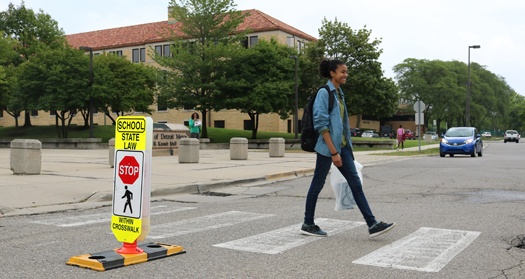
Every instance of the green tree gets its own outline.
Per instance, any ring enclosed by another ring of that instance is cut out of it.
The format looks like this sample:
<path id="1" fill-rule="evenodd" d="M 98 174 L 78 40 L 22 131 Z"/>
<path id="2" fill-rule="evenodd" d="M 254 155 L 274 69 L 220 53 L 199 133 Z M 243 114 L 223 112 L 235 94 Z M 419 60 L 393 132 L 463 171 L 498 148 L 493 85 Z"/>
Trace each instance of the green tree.
<path id="1" fill-rule="evenodd" d="M 25 7 L 24 0 L 18 8 L 14 4 L 10 3 L 7 10 L 0 12 L 0 30 L 6 31 L 3 36 L 13 38 L 19 42 L 15 46 L 15 51 L 19 54 L 11 61 L 15 66 L 19 65 L 46 48 L 57 48 L 62 46 L 65 41 L 64 33 L 62 29 L 58 27 L 58 23 L 41 10 L 37 14 L 33 10 Z M 25 117 L 25 122 L 24 126 L 31 126 L 28 108 L 23 106 L 21 107 L 26 110 Z M 19 112 L 13 111 L 15 116 Z"/>
<path id="2" fill-rule="evenodd" d="M 232 0 L 173 0 L 169 3 L 172 8 L 171 17 L 177 20 L 170 32 L 164 36 L 173 42 L 170 48 L 170 55 L 160 55 L 154 51 L 154 60 L 163 68 L 159 70 L 159 87 L 158 100 L 166 100 L 169 108 L 176 108 L 193 107 L 202 113 L 202 136 L 207 138 L 207 112 L 213 109 L 220 109 L 222 105 L 221 93 L 216 82 L 222 78 L 225 66 L 230 59 L 231 55 L 239 49 L 242 38 L 246 32 L 238 34 L 237 29 L 247 15 L 235 10 L 235 5 Z"/>
<path id="3" fill-rule="evenodd" d="M 521 131 L 525 131 L 525 97 L 515 92 L 512 92 L 511 101 L 509 109 L 508 122 L 507 127 L 502 130 L 511 129 Z"/>
<path id="4" fill-rule="evenodd" d="M 461 110 L 461 104 L 464 105 L 464 102 L 459 104 L 456 101 L 465 96 L 464 88 L 458 87 L 456 73 L 450 70 L 446 62 L 436 60 L 432 61 L 409 58 L 394 67 L 399 86 L 400 86 L 403 98 L 414 101 L 423 101 L 426 105 L 424 112 L 425 119 L 424 124 L 426 130 L 429 119 L 435 119 L 437 123 L 437 127 L 440 127 L 441 122 L 447 117 L 448 112 L 456 110 Z"/>
<path id="5" fill-rule="evenodd" d="M 14 46 L 17 42 L 9 37 L 5 37 L 3 31 L 0 31 L 0 110 L 4 110 L 10 114 L 14 113 L 8 109 L 9 103 L 11 93 L 16 83 L 16 79 L 14 70 L 14 66 L 10 62 L 16 57 L 16 53 L 14 50 Z"/>
<path id="6" fill-rule="evenodd" d="M 346 104 L 350 115 L 359 115 L 364 114 L 379 117 L 387 117 L 392 115 L 398 107 L 398 102 L 399 98 L 398 89 L 395 83 L 392 79 L 384 77 L 380 62 L 378 60 L 382 52 L 379 46 L 381 39 L 375 39 L 371 40 L 371 30 L 364 29 L 356 30 L 351 29 L 348 24 L 338 21 L 337 18 L 333 22 L 329 21 L 325 18 L 319 31 L 320 38 L 317 43 L 324 48 L 326 57 L 334 59 L 338 59 L 346 63 L 348 70 L 348 76 L 346 84 L 341 85 L 342 89 L 345 94 Z M 358 117 L 357 128 L 360 124 L 360 120 Z"/>
<path id="7" fill-rule="evenodd" d="M 325 56 L 325 47 L 322 41 L 318 42 L 314 41 L 315 42 L 309 42 L 298 56 L 298 76 L 299 82 L 298 87 L 299 107 L 303 108 L 307 104 L 308 98 L 316 94 L 320 86 L 326 83 L 326 79 L 321 77 L 319 73 L 319 63 Z"/>
<path id="8" fill-rule="evenodd" d="M 252 135 L 252 139 L 256 139 L 259 122 L 259 117 L 261 114 L 276 113 L 280 115 L 282 120 L 289 117 L 289 112 L 293 110 L 293 102 L 295 85 L 294 76 L 294 61 L 288 57 L 295 52 L 293 49 L 285 45 L 280 44 L 273 38 L 270 42 L 262 40 L 256 45 L 248 49 L 238 52 L 228 65 L 228 70 L 223 78 L 219 83 L 224 86 L 224 102 L 227 109 L 235 109 L 248 114 L 253 124 Z"/>
<path id="9" fill-rule="evenodd" d="M 425 126 L 431 120 L 435 119 L 439 128 L 442 121 L 446 120 L 449 126 L 465 126 L 467 67 L 464 63 L 456 61 L 445 61 L 408 58 L 393 68 L 402 93 L 403 98 L 414 101 L 421 100 L 427 105 L 425 109 Z M 504 119 L 510 103 L 511 89 L 502 78 L 492 73 L 476 63 L 471 63 L 471 83 L 470 121 L 471 125 L 480 129 L 484 128 L 489 129 L 493 128 L 492 123 L 494 118 Z"/>
<path id="10" fill-rule="evenodd" d="M 150 114 L 153 110 L 149 107 L 154 103 L 154 93 L 156 86 L 156 70 L 141 63 L 134 63 L 117 55 L 105 53 L 94 57 L 94 70 L 93 93 L 94 107 L 104 112 L 112 121 L 114 126 L 116 120 L 111 116 L 111 112 L 116 112 L 118 116 L 122 116 L 126 113 L 141 112 Z M 88 105 L 86 102 L 85 106 L 87 109 Z"/>
<path id="11" fill-rule="evenodd" d="M 51 111 L 55 113 L 56 117 L 58 138 L 68 138 L 68 129 L 72 119 L 75 116 L 79 109 L 83 108 L 89 99 L 90 92 L 89 87 L 89 57 L 85 55 L 83 51 L 65 46 L 60 49 L 41 51 L 38 56 L 33 57 L 28 61 L 21 65 L 17 93 L 29 109 Z M 59 119 L 61 123 L 61 129 L 58 124 Z"/>

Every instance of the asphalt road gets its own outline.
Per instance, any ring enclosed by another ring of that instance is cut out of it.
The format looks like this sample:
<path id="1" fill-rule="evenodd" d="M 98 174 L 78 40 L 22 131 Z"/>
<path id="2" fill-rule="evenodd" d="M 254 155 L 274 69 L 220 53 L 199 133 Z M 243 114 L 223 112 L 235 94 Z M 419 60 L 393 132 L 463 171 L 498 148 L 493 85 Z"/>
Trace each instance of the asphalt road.
<path id="1" fill-rule="evenodd" d="M 152 228 L 147 241 L 181 245 L 188 253 L 102 272 L 66 265 L 70 257 L 120 248 L 121 243 L 117 242 L 110 229 L 111 207 L 58 213 L 4 218 L 0 219 L 0 278 L 471 278 L 525 278 L 525 250 L 508 244 L 513 237 L 525 233 L 524 190 L 525 144 L 490 142 L 482 157 L 458 156 L 441 158 L 437 156 L 416 158 L 366 167 L 363 172 L 365 191 L 373 212 L 378 220 L 397 223 L 397 227 L 391 232 L 370 240 L 358 209 L 334 212 L 334 196 L 328 180 L 317 206 L 316 221 L 322 228 L 329 231 L 329 238 L 299 236 L 298 231 L 303 218 L 305 198 L 312 177 L 308 177 L 264 185 L 248 185 L 220 190 L 230 196 L 181 195 L 166 197 L 161 201 L 152 202 Z M 378 266 L 382 261 L 387 266 Z"/>

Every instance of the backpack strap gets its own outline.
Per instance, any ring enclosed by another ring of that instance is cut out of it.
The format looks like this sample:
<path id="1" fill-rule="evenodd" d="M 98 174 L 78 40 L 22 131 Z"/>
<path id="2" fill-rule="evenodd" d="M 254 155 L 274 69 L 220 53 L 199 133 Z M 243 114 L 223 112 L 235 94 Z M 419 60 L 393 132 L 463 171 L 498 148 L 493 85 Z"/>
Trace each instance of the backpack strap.
<path id="1" fill-rule="evenodd" d="M 326 84 L 322 86 L 318 89 L 324 88 L 328 93 L 329 95 L 329 115 L 333 109 L 334 104 L 335 100 L 335 99 L 332 93 L 331 92 L 330 87 Z"/>

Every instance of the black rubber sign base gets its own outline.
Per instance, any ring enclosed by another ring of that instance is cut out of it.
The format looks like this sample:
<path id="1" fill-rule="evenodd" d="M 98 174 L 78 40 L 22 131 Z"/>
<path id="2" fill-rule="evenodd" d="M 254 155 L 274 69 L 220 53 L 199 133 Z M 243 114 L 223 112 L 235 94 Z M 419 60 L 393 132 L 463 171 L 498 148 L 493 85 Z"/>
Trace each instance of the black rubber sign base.
<path id="1" fill-rule="evenodd" d="M 99 271 L 103 271 L 107 270 L 144 262 L 175 255 L 186 253 L 182 247 L 174 245 L 155 243 L 147 243 L 149 244 L 136 245 L 140 248 L 144 250 L 144 252 L 139 254 L 120 254 L 115 251 L 118 249 L 91 254 L 87 254 L 74 257 L 71 257 L 66 264 L 87 268 Z"/>

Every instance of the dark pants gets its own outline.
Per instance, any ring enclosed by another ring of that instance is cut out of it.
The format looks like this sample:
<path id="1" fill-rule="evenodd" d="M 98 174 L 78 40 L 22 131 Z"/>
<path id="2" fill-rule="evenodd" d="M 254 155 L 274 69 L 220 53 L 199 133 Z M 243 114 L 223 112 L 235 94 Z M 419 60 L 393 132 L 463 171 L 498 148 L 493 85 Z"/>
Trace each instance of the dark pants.
<path id="1" fill-rule="evenodd" d="M 350 187 L 356 203 L 369 227 L 376 223 L 375 217 L 373 215 L 367 201 L 362 188 L 362 185 L 356 170 L 352 154 L 348 147 L 346 145 L 341 151 L 341 155 L 343 166 L 338 168 L 347 181 Z M 324 186 L 327 175 L 331 167 L 332 162 L 332 158 L 317 154 L 316 165 L 313 177 L 309 191 L 307 195 L 305 217 L 304 222 L 307 224 L 313 224 L 316 204 L 319 194 Z"/>
<path id="2" fill-rule="evenodd" d="M 193 138 L 200 139 L 200 133 L 190 133 L 190 138 Z"/>

